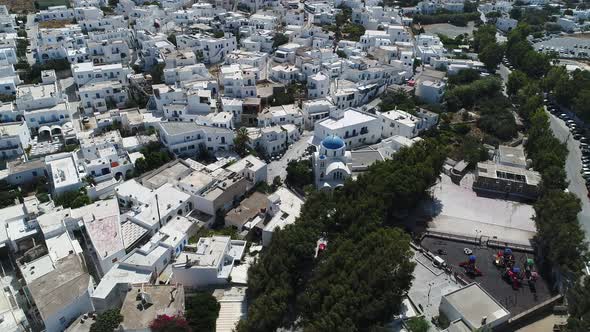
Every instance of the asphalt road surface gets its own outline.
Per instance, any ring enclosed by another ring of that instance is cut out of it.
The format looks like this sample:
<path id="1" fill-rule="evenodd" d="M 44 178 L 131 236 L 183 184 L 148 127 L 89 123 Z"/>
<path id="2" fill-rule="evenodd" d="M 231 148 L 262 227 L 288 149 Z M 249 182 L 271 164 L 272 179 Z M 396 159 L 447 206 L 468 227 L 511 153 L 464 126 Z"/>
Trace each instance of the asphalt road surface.
<path id="1" fill-rule="evenodd" d="M 582 210 L 578 216 L 578 218 L 582 227 L 585 231 L 587 241 L 590 240 L 590 200 L 588 197 L 588 192 L 586 188 L 584 179 L 580 176 L 581 164 L 581 153 L 578 141 L 574 140 L 568 128 L 562 120 L 548 113 L 550 118 L 550 126 L 554 134 L 560 141 L 565 142 L 567 141 L 567 147 L 569 151 L 566 162 L 565 168 L 569 184 L 568 190 L 577 195 L 580 199 L 582 203 Z"/>
<path id="2" fill-rule="evenodd" d="M 288 162 L 295 159 L 299 159 L 304 153 L 309 144 L 307 143 L 309 139 L 313 134 L 314 132 L 304 131 L 301 136 L 299 140 L 291 145 L 284 154 L 280 160 L 269 162 L 267 173 L 268 174 L 267 181 L 270 184 L 272 184 L 273 180 L 276 176 L 280 176 L 283 181 L 285 180 L 287 173 L 286 169 Z"/>

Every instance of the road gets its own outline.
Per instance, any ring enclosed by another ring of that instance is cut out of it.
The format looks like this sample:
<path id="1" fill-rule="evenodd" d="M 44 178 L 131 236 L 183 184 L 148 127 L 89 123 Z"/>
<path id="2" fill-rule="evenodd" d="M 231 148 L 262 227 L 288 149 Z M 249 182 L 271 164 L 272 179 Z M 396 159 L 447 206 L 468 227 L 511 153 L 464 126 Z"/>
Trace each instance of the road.
<path id="1" fill-rule="evenodd" d="M 273 180 L 278 175 L 284 181 L 287 174 L 286 170 L 288 162 L 292 160 L 300 158 L 302 156 L 309 145 L 308 142 L 309 138 L 313 135 L 313 132 L 308 131 L 304 131 L 299 140 L 291 145 L 287 150 L 283 156 L 279 160 L 270 162 L 268 166 L 267 173 L 268 173 L 267 182 L 271 185 Z"/>
<path id="2" fill-rule="evenodd" d="M 565 168 L 569 185 L 568 190 L 580 198 L 582 205 L 582 209 L 578 216 L 579 221 L 583 230 L 585 231 L 587 241 L 590 241 L 590 202 L 584 179 L 580 176 L 581 162 L 581 152 L 579 148 L 579 143 L 571 137 L 569 129 L 562 120 L 547 112 L 550 120 L 550 126 L 556 138 L 563 142 L 566 142 L 569 153 L 566 160 Z M 497 72 L 501 77 L 504 83 L 504 89 L 511 71 L 501 63 Z"/>
<path id="3" fill-rule="evenodd" d="M 579 148 L 579 143 L 571 137 L 570 131 L 563 121 L 556 117 L 548 113 L 550 118 L 550 126 L 556 138 L 563 142 L 567 142 L 567 147 L 569 151 L 566 162 L 565 168 L 569 184 L 568 190 L 578 196 L 582 203 L 582 210 L 578 216 L 579 221 L 586 234 L 586 239 L 590 241 L 590 201 L 587 196 L 588 192 L 586 188 L 584 179 L 580 176 L 581 162 L 581 152 Z"/>

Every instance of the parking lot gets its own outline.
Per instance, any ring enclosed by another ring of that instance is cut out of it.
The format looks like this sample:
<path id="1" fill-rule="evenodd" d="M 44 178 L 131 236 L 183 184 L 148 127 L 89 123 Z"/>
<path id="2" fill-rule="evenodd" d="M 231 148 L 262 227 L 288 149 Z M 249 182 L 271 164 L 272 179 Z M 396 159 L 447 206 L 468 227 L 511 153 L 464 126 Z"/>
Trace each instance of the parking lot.
<path id="1" fill-rule="evenodd" d="M 567 144 L 568 154 L 565 167 L 567 178 L 569 182 L 568 190 L 576 195 L 580 198 L 582 205 L 582 209 L 578 216 L 579 221 L 586 234 L 586 239 L 590 239 L 590 201 L 588 197 L 588 192 L 587 185 L 590 181 L 585 180 L 582 173 L 579 173 L 583 167 L 590 168 L 590 149 L 581 150 L 580 147 L 581 142 L 589 142 L 582 129 L 573 130 L 568 126 L 566 121 L 572 121 L 579 124 L 578 128 L 582 128 L 582 124 L 566 110 L 548 101 L 547 109 L 550 113 L 550 126 L 557 139 Z M 590 179 L 590 174 L 586 173 L 586 178 Z"/>
<path id="2" fill-rule="evenodd" d="M 590 39 L 571 37 L 560 37 L 546 38 L 546 40 L 538 40 L 537 42 L 533 42 L 533 46 L 537 51 L 544 52 L 556 52 L 560 58 L 588 58 L 590 54 Z"/>
<path id="3" fill-rule="evenodd" d="M 549 286 L 546 281 L 540 278 L 531 287 L 524 281 L 518 290 L 513 289 L 511 285 L 501 277 L 501 269 L 494 265 L 494 259 L 499 249 L 496 249 L 485 246 L 479 247 L 470 244 L 452 240 L 433 238 L 435 237 L 425 237 L 420 244 L 430 251 L 436 253 L 440 248 L 445 254 L 439 254 L 454 271 L 464 275 L 464 269 L 458 265 L 468 260 L 468 256 L 464 252 L 464 248 L 469 248 L 477 258 L 476 263 L 477 268 L 482 272 L 482 276 L 472 277 L 464 276 L 469 280 L 477 282 L 492 296 L 514 315 L 521 313 L 552 297 Z M 523 267 L 527 258 L 532 258 L 531 254 L 520 252 L 513 250 L 517 266 Z"/>

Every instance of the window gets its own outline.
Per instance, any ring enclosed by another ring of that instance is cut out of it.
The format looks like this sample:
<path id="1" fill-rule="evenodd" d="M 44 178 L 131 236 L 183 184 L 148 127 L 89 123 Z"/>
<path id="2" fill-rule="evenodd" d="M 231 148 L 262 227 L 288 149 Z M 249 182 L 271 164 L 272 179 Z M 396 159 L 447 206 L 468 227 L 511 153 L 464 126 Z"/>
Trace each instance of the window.
<path id="1" fill-rule="evenodd" d="M 116 257 L 112 259 L 112 263 L 116 263 L 118 261 L 118 257 L 117 259 Z"/>

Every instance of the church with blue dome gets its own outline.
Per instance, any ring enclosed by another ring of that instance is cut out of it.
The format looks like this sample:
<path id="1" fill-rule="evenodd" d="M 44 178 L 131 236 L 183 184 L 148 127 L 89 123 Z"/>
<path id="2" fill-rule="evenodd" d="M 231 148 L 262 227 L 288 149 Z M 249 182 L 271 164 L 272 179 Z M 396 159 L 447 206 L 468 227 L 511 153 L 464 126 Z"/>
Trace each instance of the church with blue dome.
<path id="1" fill-rule="evenodd" d="M 331 135 L 324 138 L 317 147 L 317 151 L 313 154 L 313 165 L 316 188 L 320 190 L 332 190 L 343 185 L 346 180 L 352 175 L 352 163 L 351 152 L 346 150 L 346 144 L 344 140 L 338 136 Z"/>

